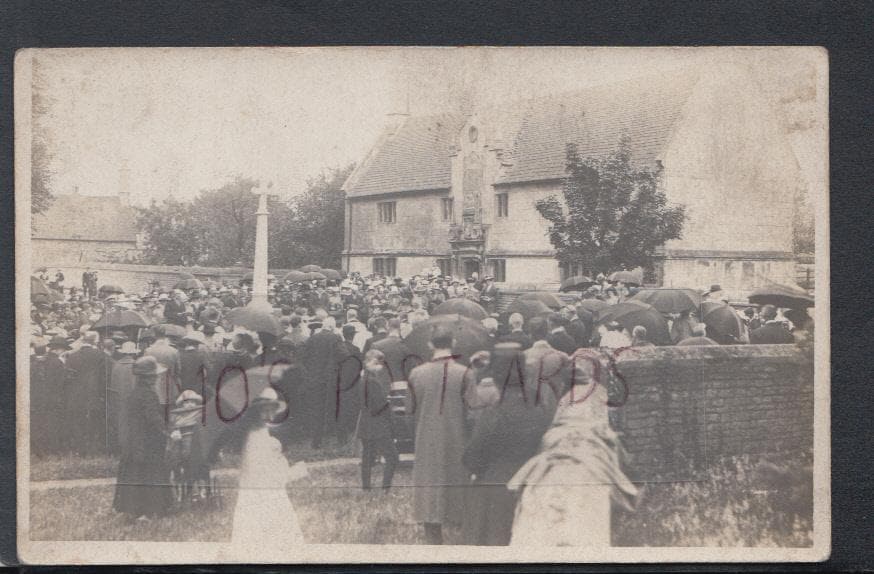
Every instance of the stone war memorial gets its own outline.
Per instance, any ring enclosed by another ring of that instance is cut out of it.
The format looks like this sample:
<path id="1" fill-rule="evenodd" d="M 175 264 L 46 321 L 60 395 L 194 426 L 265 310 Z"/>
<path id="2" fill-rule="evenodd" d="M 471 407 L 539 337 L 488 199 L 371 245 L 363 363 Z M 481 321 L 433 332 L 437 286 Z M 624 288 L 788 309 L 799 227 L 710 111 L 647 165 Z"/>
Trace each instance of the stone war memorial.
<path id="1" fill-rule="evenodd" d="M 32 140 L 16 179 L 18 550 L 24 564 L 349 563 L 523 563 L 820 561 L 830 552 L 828 190 L 826 177 L 828 60 L 815 48 L 596 49 L 592 48 L 358 48 L 27 50 L 16 61 L 16 133 Z"/>

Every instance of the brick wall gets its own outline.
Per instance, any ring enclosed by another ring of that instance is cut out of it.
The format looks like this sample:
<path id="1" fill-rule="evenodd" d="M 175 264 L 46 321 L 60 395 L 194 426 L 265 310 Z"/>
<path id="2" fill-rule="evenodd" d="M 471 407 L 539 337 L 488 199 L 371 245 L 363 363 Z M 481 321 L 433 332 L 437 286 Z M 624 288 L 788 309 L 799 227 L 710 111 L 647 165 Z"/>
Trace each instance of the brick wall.
<path id="1" fill-rule="evenodd" d="M 636 480 L 660 479 L 693 480 L 707 475 L 708 466 L 720 457 L 729 455 L 804 452 L 811 452 L 813 437 L 813 363 L 807 353 L 794 345 L 744 345 L 738 346 L 667 347 L 635 349 L 621 357 L 617 364 L 618 371 L 626 380 L 629 392 L 626 405 L 614 408 L 611 417 L 615 429 L 621 433 L 628 453 L 631 473 Z"/>

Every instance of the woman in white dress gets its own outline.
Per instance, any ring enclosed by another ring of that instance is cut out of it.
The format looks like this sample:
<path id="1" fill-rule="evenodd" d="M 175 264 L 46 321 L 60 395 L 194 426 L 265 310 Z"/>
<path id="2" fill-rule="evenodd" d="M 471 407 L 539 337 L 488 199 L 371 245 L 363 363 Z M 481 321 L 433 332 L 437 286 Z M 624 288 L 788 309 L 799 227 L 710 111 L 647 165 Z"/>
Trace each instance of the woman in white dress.
<path id="1" fill-rule="evenodd" d="M 306 543 L 295 512 L 287 493 L 286 486 L 289 479 L 289 464 L 282 451 L 280 441 L 271 435 L 269 430 L 270 422 L 285 407 L 273 388 L 268 387 L 251 403 L 251 425 L 244 443 L 236 506 L 233 521 L 232 544 L 245 546 L 248 555 L 260 551 L 274 553 L 287 550 L 289 546 Z"/>

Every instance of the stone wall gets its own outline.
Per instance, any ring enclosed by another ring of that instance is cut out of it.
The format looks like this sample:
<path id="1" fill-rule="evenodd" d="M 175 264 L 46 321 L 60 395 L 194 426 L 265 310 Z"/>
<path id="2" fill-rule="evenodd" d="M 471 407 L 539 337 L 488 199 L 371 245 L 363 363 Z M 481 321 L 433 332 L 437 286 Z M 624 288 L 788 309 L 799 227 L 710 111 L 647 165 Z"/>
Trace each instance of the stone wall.
<path id="1" fill-rule="evenodd" d="M 635 480 L 667 479 L 692 480 L 707 478 L 709 466 L 721 457 L 745 454 L 811 452 L 813 441 L 813 363 L 807 352 L 793 345 L 722 346 L 637 348 L 623 354 L 617 363 L 617 370 L 625 379 L 628 390 L 627 403 L 612 409 L 611 418 L 628 453 L 630 471 Z M 614 388 L 614 396 L 621 397 L 621 389 Z"/>
<path id="2" fill-rule="evenodd" d="M 158 281 L 162 288 L 170 289 L 178 280 L 181 273 L 187 272 L 202 280 L 226 281 L 228 285 L 236 285 L 243 276 L 252 269 L 241 267 L 229 267 L 225 268 L 209 267 L 192 267 L 105 263 L 91 263 L 87 265 L 48 266 L 51 277 L 59 267 L 65 274 L 64 287 L 76 286 L 81 289 L 81 279 L 83 271 L 96 271 L 98 275 L 98 285 L 113 283 L 120 286 L 128 293 L 143 293 L 151 281 Z M 288 271 L 286 270 L 271 269 L 270 271 L 279 279 Z M 34 259 L 34 268 L 40 267 L 40 263 Z"/>

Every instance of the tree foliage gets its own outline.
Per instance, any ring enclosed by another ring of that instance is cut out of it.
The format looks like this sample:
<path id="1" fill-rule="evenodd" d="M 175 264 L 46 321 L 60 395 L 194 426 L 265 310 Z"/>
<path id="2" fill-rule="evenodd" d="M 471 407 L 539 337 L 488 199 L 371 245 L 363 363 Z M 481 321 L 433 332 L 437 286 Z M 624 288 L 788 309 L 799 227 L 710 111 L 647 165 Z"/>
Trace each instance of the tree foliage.
<path id="1" fill-rule="evenodd" d="M 215 190 L 202 191 L 192 202 L 180 202 L 171 198 L 138 210 L 138 226 L 145 236 L 145 247 L 142 257 L 144 263 L 171 265 L 252 266 L 254 258 L 257 198 L 251 191 L 258 183 L 246 177 L 238 177 L 233 181 Z M 269 201 L 269 265 L 274 268 L 292 268 L 312 263 L 325 267 L 338 268 L 343 245 L 345 193 L 340 188 L 353 167 L 333 169 L 308 182 L 306 191 L 287 202 L 273 200 Z"/>
<path id="2" fill-rule="evenodd" d="M 288 268 L 297 267 L 312 263 L 325 267 L 337 269 L 341 266 L 341 254 L 343 249 L 345 212 L 345 193 L 341 188 L 354 167 L 354 164 L 341 169 L 332 169 L 322 173 L 317 177 L 307 181 L 307 190 L 302 194 L 291 199 L 286 220 L 277 222 L 275 234 L 271 233 L 271 265 Z"/>
<path id="3" fill-rule="evenodd" d="M 550 223 L 549 236 L 561 262 L 581 263 L 586 272 L 593 274 L 615 270 L 650 266 L 653 260 L 655 249 L 669 240 L 681 238 L 686 215 L 684 205 L 668 205 L 667 198 L 660 186 L 661 171 L 636 166 L 632 163 L 630 145 L 624 138 L 614 151 L 604 158 L 582 158 L 573 144 L 567 147 L 566 166 L 568 175 L 563 192 L 563 201 L 554 195 L 536 202 L 536 209 Z"/>
<path id="4" fill-rule="evenodd" d="M 40 67 L 39 60 L 35 57 L 32 61 L 31 121 L 32 128 L 31 151 L 31 212 L 35 214 L 42 213 L 50 207 L 53 197 L 51 190 L 53 171 L 53 158 L 49 133 L 44 125 L 45 118 L 51 111 L 52 100 L 46 93 L 45 77 Z"/>

